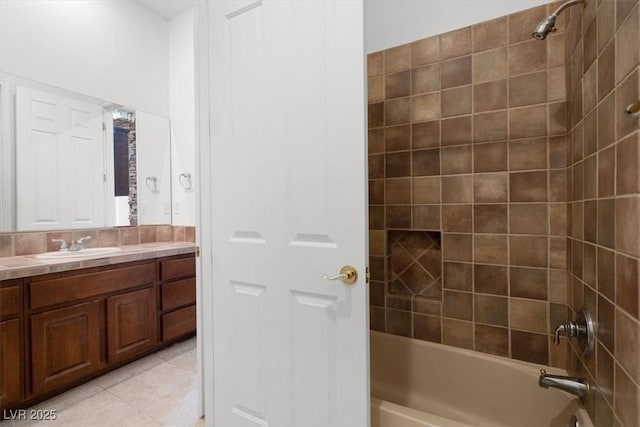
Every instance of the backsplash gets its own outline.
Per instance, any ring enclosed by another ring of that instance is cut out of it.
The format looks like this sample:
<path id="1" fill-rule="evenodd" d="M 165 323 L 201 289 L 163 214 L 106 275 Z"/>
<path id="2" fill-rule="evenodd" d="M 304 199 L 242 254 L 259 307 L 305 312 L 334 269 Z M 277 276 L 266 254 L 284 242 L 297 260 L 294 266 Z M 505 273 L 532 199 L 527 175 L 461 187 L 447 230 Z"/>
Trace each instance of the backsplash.
<path id="1" fill-rule="evenodd" d="M 531 39 L 531 29 L 558 6 L 557 2 L 368 55 L 369 191 L 370 215 L 371 329 L 397 334 L 553 366 L 566 367 L 566 339 L 559 348 L 551 344 L 551 328 L 567 319 L 566 297 L 566 130 L 565 47 L 564 16 L 557 18 L 558 31 L 542 42 Z M 430 248 L 441 257 L 438 268 L 425 268 L 419 257 Z M 409 238 L 419 240 L 416 256 L 403 254 Z M 416 267 L 409 273 L 396 265 L 410 262 Z"/>
<path id="2" fill-rule="evenodd" d="M 587 408 L 597 426 L 640 426 L 640 145 L 639 120 L 625 117 L 624 110 L 628 105 L 639 101 L 640 27 L 640 5 L 638 0 L 616 1 L 588 1 L 585 8 L 572 8 L 568 24 L 566 45 L 569 131 L 568 143 L 571 155 L 569 166 L 569 208 L 568 267 L 570 279 L 568 306 L 574 312 L 586 306 L 598 323 L 596 348 L 593 354 L 583 358 L 580 351 L 572 347 L 570 369 L 576 375 L 587 378 L 596 386 Z"/>
<path id="3" fill-rule="evenodd" d="M 73 239 L 75 240 L 87 236 L 91 236 L 84 243 L 86 248 L 117 246 L 157 242 L 183 241 L 195 242 L 195 227 L 163 225 L 150 226 L 124 227 L 71 230 L 32 232 L 0 233 L 0 257 L 8 257 L 35 254 L 58 250 L 60 244 L 50 241 L 54 239 L 63 239 L 68 242 Z"/>

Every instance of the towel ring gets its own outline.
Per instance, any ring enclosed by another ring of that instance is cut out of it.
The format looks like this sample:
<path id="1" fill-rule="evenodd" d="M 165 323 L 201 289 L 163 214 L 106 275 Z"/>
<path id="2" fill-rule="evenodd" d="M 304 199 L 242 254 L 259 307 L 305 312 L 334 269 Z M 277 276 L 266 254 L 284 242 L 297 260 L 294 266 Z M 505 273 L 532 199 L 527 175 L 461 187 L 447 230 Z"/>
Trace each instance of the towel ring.
<path id="1" fill-rule="evenodd" d="M 148 187 L 151 192 L 158 192 L 157 181 L 157 177 L 153 176 L 148 176 L 150 177 L 146 177 L 145 182 L 146 186 Z M 150 184 L 151 181 L 151 186 Z"/>
<path id="2" fill-rule="evenodd" d="M 191 174 L 187 172 L 185 173 L 181 173 L 179 176 L 179 181 L 182 186 L 187 190 L 191 189 L 192 187 Z M 182 180 L 184 179 L 185 181 Z"/>
<path id="3" fill-rule="evenodd" d="M 638 103 L 631 104 L 626 108 L 625 113 L 628 117 L 635 118 L 640 118 L 640 102 L 636 102 Z"/>

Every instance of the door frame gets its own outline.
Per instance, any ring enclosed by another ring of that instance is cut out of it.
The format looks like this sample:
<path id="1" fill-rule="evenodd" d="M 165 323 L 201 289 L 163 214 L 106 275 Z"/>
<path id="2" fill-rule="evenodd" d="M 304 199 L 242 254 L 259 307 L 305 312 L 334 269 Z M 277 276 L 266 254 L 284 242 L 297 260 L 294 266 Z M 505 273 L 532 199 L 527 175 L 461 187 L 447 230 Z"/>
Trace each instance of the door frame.
<path id="1" fill-rule="evenodd" d="M 210 107 L 209 60 L 210 56 L 209 27 L 209 7 L 208 0 L 195 0 L 195 77 L 196 169 L 196 180 L 199 184 L 199 189 L 196 193 L 196 244 L 200 249 L 200 255 L 196 263 L 196 287 L 197 313 L 196 320 L 197 326 L 198 410 L 201 416 L 206 415 L 204 424 L 212 426 L 214 418 L 213 351 L 213 314 L 211 310 L 204 310 L 204 306 L 213 307 L 213 289 L 210 281 L 213 277 L 212 224 L 213 217 L 211 192 L 212 178 L 209 161 L 211 153 L 210 144 Z"/>
<path id="2" fill-rule="evenodd" d="M 10 76 L 4 73 L 0 73 L 0 167 L 0 230 L 16 230 L 16 209 L 15 172 L 16 168 L 15 145 L 13 141 L 15 140 L 15 94 L 16 82 L 9 80 Z"/>
<path id="3" fill-rule="evenodd" d="M 115 180 L 114 161 L 114 143 L 113 118 L 112 111 L 103 107 L 103 117 L 104 159 L 104 174 L 106 179 L 104 181 L 105 224 L 115 224 L 115 191 L 114 184 Z"/>

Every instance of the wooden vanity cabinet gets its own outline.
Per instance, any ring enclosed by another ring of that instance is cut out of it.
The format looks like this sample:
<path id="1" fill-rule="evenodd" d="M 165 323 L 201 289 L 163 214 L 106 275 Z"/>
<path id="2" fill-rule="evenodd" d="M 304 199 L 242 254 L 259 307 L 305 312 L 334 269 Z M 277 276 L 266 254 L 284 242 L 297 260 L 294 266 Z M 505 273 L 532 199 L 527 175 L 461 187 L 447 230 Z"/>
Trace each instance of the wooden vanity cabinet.
<path id="1" fill-rule="evenodd" d="M 23 342 L 21 338 L 22 334 L 22 279 L 0 281 L 0 409 L 7 408 L 23 399 L 24 394 L 23 381 Z"/>
<path id="2" fill-rule="evenodd" d="M 159 349 L 179 339 L 195 332 L 195 254 L 188 254 L 35 276 L 0 282 L 0 409 L 28 406 L 116 368 Z"/>
<path id="3" fill-rule="evenodd" d="M 156 260 L 143 261 L 39 276 L 24 279 L 28 292 L 28 308 L 30 340 L 30 375 L 31 395 L 36 396 L 67 386 L 97 373 L 112 364 L 130 358 L 151 348 L 157 341 L 155 317 L 157 310 L 155 304 Z"/>

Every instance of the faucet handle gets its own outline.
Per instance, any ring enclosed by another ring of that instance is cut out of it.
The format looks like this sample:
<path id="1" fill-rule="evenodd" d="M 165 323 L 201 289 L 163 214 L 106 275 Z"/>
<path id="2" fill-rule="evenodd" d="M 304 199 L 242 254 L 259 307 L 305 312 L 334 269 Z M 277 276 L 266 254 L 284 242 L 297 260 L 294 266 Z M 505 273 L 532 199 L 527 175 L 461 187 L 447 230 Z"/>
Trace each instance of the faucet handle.
<path id="1" fill-rule="evenodd" d="M 576 337 L 579 345 L 583 353 L 587 355 L 593 351 L 595 339 L 595 323 L 587 310 L 584 309 L 576 313 L 576 320 L 567 322 L 556 327 L 553 340 L 556 345 L 560 345 L 560 333 L 564 332 L 567 337 Z"/>
<path id="2" fill-rule="evenodd" d="M 60 244 L 59 252 L 60 251 L 64 251 L 68 250 L 68 246 L 66 241 L 63 239 L 51 239 L 52 242 L 59 242 Z"/>
<path id="3" fill-rule="evenodd" d="M 565 333 L 567 337 L 575 337 L 580 335 L 581 331 L 579 327 L 575 321 L 571 321 L 567 323 L 559 325 L 555 329 L 553 342 L 557 345 L 561 344 L 560 343 L 560 333 L 563 332 Z"/>
<path id="4" fill-rule="evenodd" d="M 561 324 L 556 327 L 554 334 L 553 342 L 557 345 L 561 344 L 560 343 L 560 333 L 566 331 L 566 326 L 565 324 Z"/>
<path id="5" fill-rule="evenodd" d="M 77 245 L 78 250 L 83 249 L 84 249 L 84 240 L 88 240 L 91 239 L 91 236 L 84 236 L 86 237 L 79 238 L 76 243 Z"/>

